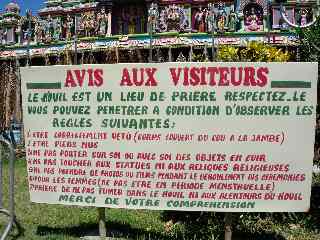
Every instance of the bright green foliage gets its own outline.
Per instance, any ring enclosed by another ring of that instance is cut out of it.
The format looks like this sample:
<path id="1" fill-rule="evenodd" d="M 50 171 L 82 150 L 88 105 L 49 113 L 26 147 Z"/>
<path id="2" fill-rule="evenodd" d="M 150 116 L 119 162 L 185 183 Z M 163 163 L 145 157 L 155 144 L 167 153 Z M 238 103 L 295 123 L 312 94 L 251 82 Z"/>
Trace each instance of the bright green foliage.
<path id="1" fill-rule="evenodd" d="M 301 41 L 300 42 L 301 57 L 303 61 L 319 61 L 320 59 L 320 18 L 319 16 L 315 24 L 308 28 L 300 29 L 296 29 L 297 33 L 299 36 Z"/>
<path id="2" fill-rule="evenodd" d="M 233 46 L 226 46 L 226 45 L 219 47 L 217 57 L 217 61 L 229 62 L 233 61 L 250 62 L 285 62 L 289 61 L 290 57 L 291 57 L 289 52 L 260 42 L 256 42 L 254 41 L 249 43 L 246 47 L 242 48 L 237 47 Z"/>
<path id="3" fill-rule="evenodd" d="M 236 61 L 240 61 L 239 52 L 239 48 L 237 47 L 224 45 L 224 46 L 218 48 L 217 61 L 230 62 Z"/>
<path id="4" fill-rule="evenodd" d="M 206 55 L 202 53 L 198 54 L 194 53 L 192 55 L 192 61 L 195 62 L 208 62 L 209 60 L 207 56 L 204 56 Z"/>

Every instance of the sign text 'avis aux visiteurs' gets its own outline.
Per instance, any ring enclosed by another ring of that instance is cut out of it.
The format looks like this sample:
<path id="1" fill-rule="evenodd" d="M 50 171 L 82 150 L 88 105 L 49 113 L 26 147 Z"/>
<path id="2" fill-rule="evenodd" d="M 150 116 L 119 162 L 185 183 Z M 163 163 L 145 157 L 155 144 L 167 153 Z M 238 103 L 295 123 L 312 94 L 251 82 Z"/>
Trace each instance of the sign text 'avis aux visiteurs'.
<path id="1" fill-rule="evenodd" d="M 22 92 L 30 195 L 33 202 L 43 203 L 120 208 L 204 211 L 252 212 L 257 211 L 307 211 L 310 203 L 315 116 L 317 64 L 307 63 L 167 63 L 163 64 L 126 64 L 42 67 L 22 68 Z"/>

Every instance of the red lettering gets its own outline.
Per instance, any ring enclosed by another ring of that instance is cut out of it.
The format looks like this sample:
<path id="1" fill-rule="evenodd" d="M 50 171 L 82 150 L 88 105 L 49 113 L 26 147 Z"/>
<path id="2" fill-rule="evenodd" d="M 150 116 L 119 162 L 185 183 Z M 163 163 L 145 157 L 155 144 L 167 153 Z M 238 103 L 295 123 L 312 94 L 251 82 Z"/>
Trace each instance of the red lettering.
<path id="1" fill-rule="evenodd" d="M 185 86 L 189 86 L 189 78 L 188 74 L 189 72 L 189 68 L 185 67 L 183 71 L 184 71 L 184 80 L 183 85 Z"/>
<path id="2" fill-rule="evenodd" d="M 67 76 L 65 82 L 65 87 L 75 87 L 77 86 L 76 82 L 75 82 L 73 77 L 72 72 L 71 70 L 67 70 Z"/>
<path id="3" fill-rule="evenodd" d="M 195 67 L 194 67 L 190 69 L 190 82 L 192 86 L 196 86 L 200 83 L 200 79 L 199 75 L 200 69 Z"/>
<path id="4" fill-rule="evenodd" d="M 146 68 L 146 72 L 148 76 L 148 80 L 145 85 L 148 86 L 157 86 L 157 82 L 154 77 L 154 75 L 157 70 L 156 68 Z"/>
<path id="5" fill-rule="evenodd" d="M 124 68 L 123 70 L 121 83 L 119 84 L 122 86 L 132 86 L 132 82 L 130 81 L 130 77 L 129 72 L 127 68 Z"/>
<path id="6" fill-rule="evenodd" d="M 207 68 L 204 67 L 200 68 L 201 74 L 201 83 L 199 84 L 203 85 L 207 85 L 206 78 L 206 69 Z"/>
<path id="7" fill-rule="evenodd" d="M 141 69 L 134 68 L 131 70 L 132 72 L 132 80 L 129 71 L 127 68 L 125 68 L 123 69 L 122 78 L 120 84 L 122 86 L 133 86 L 131 85 L 138 86 L 142 86 L 143 84 L 146 86 L 157 86 L 157 82 L 154 75 L 157 70 L 156 68 L 139 68 Z M 147 77 L 147 81 L 145 83 L 145 76 Z M 139 75 L 138 72 L 140 72 L 140 79 L 137 78 L 139 78 L 138 75 Z"/>
<path id="8" fill-rule="evenodd" d="M 136 86 L 141 86 L 143 84 L 144 80 L 144 69 L 141 69 L 140 72 L 140 81 L 138 81 L 138 70 L 137 68 L 133 68 L 132 70 L 133 74 L 133 81 Z"/>
<path id="9" fill-rule="evenodd" d="M 177 85 L 180 78 L 181 70 L 183 69 L 179 68 L 170 68 L 170 71 L 173 82 L 175 86 Z M 175 71 L 178 70 L 178 72 Z"/>
<path id="10" fill-rule="evenodd" d="M 83 85 L 85 76 L 86 70 L 82 69 L 84 70 L 74 70 L 75 75 L 79 85 L 81 88 Z M 89 81 L 89 86 L 91 86 L 90 83 L 90 78 Z M 90 70 L 92 71 L 91 68 Z M 89 73 L 89 70 L 88 71 Z"/>
<path id="11" fill-rule="evenodd" d="M 103 70 L 101 69 L 94 69 L 96 70 L 90 69 L 86 69 L 88 70 L 83 69 L 81 70 L 77 69 L 75 70 L 67 70 L 67 74 L 65 82 L 65 87 L 75 87 L 80 86 L 80 87 L 84 86 L 85 78 L 87 74 L 88 78 L 88 85 L 89 87 L 100 86 L 103 84 Z M 74 78 L 76 78 L 76 82 Z"/>
<path id="12" fill-rule="evenodd" d="M 235 67 L 231 67 L 231 83 L 233 86 L 237 86 L 241 85 L 242 79 L 242 72 L 243 68 L 241 67 L 238 68 L 239 74 L 238 73 L 239 77 L 239 78 L 240 79 L 236 80 L 236 69 Z"/>
<path id="13" fill-rule="evenodd" d="M 216 82 L 215 77 L 216 73 L 218 73 L 218 69 L 215 67 L 209 67 L 207 68 L 207 72 L 209 75 L 209 85 L 212 86 L 216 86 Z"/>
<path id="14" fill-rule="evenodd" d="M 266 67 L 262 67 L 257 70 L 257 85 L 261 87 L 265 86 L 266 85 L 268 81 L 268 77 L 267 74 L 269 73 L 269 69 Z"/>
<path id="15" fill-rule="evenodd" d="M 226 67 L 220 67 L 219 70 L 220 77 L 219 86 L 229 86 L 229 82 L 227 78 L 227 74 L 229 73 L 229 69 Z"/>
<path id="16" fill-rule="evenodd" d="M 254 67 L 245 67 L 244 69 L 245 73 L 245 77 L 243 85 L 246 86 L 255 86 L 257 85 L 255 79 L 255 71 Z"/>
<path id="17" fill-rule="evenodd" d="M 95 84 L 98 88 L 99 87 L 103 84 L 103 70 L 101 69 L 97 69 L 94 71 Z"/>

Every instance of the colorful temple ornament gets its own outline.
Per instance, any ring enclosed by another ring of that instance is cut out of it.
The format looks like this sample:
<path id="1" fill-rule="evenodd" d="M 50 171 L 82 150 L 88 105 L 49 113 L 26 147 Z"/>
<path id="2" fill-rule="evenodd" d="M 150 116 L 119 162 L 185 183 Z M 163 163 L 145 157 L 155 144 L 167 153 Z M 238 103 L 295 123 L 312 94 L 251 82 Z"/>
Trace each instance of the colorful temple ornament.
<path id="1" fill-rule="evenodd" d="M 18 55 L 24 55 L 26 46 L 32 46 L 30 53 L 34 55 L 40 55 L 69 52 L 70 58 L 72 49 L 71 44 L 77 38 L 79 51 L 99 48 L 109 49 L 128 48 L 148 48 L 152 36 L 154 46 L 176 46 L 195 47 L 216 44 L 241 44 L 247 41 L 268 38 L 268 42 L 286 45 L 294 44 L 295 35 L 293 30 L 281 15 L 279 3 L 274 0 L 221 0 L 217 1 L 205 0 L 190 0 L 186 1 L 176 0 L 144 0 L 134 1 L 124 0 L 120 1 L 110 0 L 46 0 L 44 8 L 40 9 L 38 13 L 33 16 L 21 13 L 19 5 L 13 2 L 6 5 L 4 12 L 0 13 L 0 57 L 10 57 Z M 291 0 L 285 4 L 285 16 L 290 22 L 300 25 L 308 25 L 317 14 L 317 7 L 316 0 L 310 0 L 301 4 Z"/>
<path id="2" fill-rule="evenodd" d="M 159 14 L 158 5 L 155 3 L 151 3 L 150 7 L 148 11 L 148 31 L 149 33 L 153 33 L 157 31 L 158 29 L 158 22 Z"/>
<path id="3" fill-rule="evenodd" d="M 208 27 L 207 23 L 209 14 L 209 12 L 207 8 L 202 8 L 202 6 L 199 7 L 199 8 L 194 11 L 193 20 L 192 19 L 193 25 L 193 30 L 196 32 L 208 32 Z"/>
<path id="4" fill-rule="evenodd" d="M 20 8 L 18 4 L 12 2 L 8 4 L 5 8 L 5 12 L 3 13 L 0 21 L 1 35 L 0 39 L 2 40 L 2 44 L 6 45 L 17 44 L 15 43 L 21 44 L 21 23 Z"/>
<path id="5" fill-rule="evenodd" d="M 246 32 L 247 31 L 263 31 L 263 11 L 261 7 L 257 5 L 255 6 L 250 6 L 246 9 L 244 14 L 245 18 L 245 23 L 244 23 Z"/>
<path id="6" fill-rule="evenodd" d="M 190 30 L 190 23 L 188 17 L 190 14 L 190 9 L 183 7 L 185 6 L 173 4 L 171 5 L 165 6 L 161 11 L 159 21 L 159 31 L 162 32 L 169 32 L 173 31 L 180 32 L 186 32 Z"/>

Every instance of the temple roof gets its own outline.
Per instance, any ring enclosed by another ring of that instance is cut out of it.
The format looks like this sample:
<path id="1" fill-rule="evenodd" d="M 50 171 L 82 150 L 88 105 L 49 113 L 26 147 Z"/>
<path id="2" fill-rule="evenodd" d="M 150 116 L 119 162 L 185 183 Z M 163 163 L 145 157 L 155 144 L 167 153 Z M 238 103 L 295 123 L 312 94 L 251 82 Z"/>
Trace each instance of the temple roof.
<path id="1" fill-rule="evenodd" d="M 6 5 L 5 10 L 7 13 L 14 13 L 19 14 L 20 12 L 20 7 L 17 3 L 13 2 L 10 2 L 10 3 Z"/>

